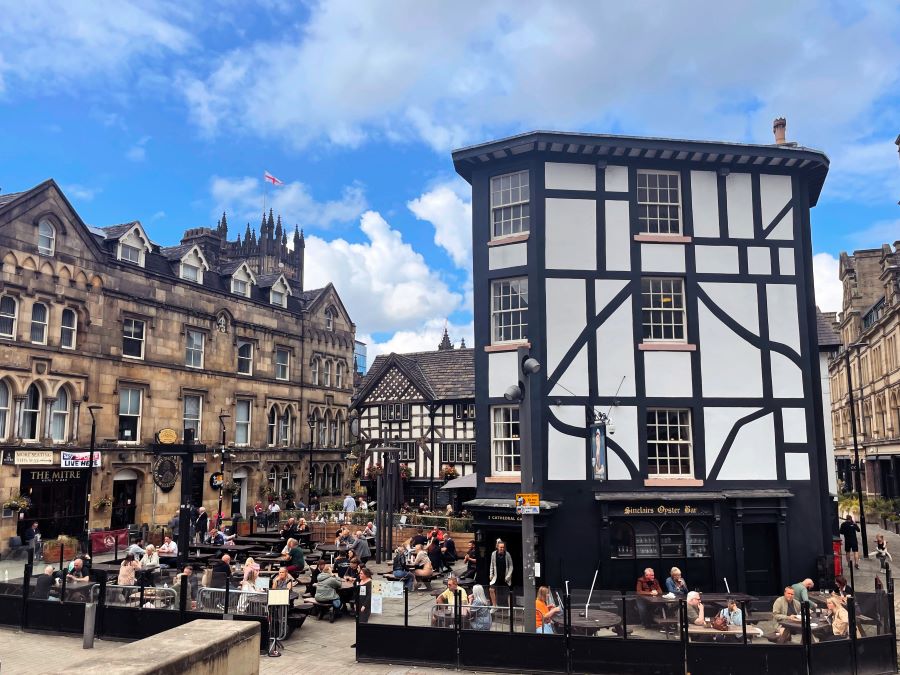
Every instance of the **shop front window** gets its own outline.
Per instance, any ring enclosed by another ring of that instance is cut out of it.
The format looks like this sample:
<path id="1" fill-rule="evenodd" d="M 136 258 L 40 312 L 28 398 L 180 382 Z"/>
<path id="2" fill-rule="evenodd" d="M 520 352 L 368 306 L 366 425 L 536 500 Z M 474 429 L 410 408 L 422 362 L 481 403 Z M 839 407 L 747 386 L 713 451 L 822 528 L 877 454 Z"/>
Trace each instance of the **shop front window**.
<path id="1" fill-rule="evenodd" d="M 655 525 L 649 522 L 638 522 L 634 524 L 636 558 L 659 558 L 659 546 L 658 533 Z"/>
<path id="2" fill-rule="evenodd" d="M 635 536 L 631 525 L 621 522 L 617 522 L 612 525 L 610 535 L 610 556 L 613 558 L 634 558 L 635 554 Z"/>
<path id="3" fill-rule="evenodd" d="M 666 522 L 661 525 L 660 530 L 660 550 L 662 557 L 684 557 L 685 549 L 685 545 L 684 530 L 680 524 L 673 522 Z"/>
<path id="4" fill-rule="evenodd" d="M 692 558 L 697 558 L 710 557 L 711 553 L 710 549 L 709 530 L 707 526 L 702 523 L 696 522 L 692 522 L 687 525 L 686 531 L 687 547 L 687 557 Z"/>

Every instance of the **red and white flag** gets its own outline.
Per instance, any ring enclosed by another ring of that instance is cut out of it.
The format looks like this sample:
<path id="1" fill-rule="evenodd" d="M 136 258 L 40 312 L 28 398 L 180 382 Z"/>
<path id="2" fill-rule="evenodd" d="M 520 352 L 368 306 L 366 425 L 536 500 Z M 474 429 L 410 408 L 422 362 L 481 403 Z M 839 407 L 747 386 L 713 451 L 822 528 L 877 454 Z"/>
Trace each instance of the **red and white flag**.
<path id="1" fill-rule="evenodd" d="M 283 185 L 283 181 L 282 181 L 275 177 L 266 170 L 264 173 L 264 180 L 273 184 L 274 185 Z"/>

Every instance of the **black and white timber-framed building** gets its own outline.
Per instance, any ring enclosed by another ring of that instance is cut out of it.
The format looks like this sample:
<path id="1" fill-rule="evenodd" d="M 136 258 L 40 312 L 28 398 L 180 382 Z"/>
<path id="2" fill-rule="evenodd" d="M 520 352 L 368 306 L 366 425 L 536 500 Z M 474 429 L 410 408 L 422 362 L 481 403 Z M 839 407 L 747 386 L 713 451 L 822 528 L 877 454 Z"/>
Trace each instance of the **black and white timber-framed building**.
<path id="1" fill-rule="evenodd" d="M 653 567 L 660 579 L 679 565 L 692 588 L 723 590 L 726 577 L 732 590 L 769 594 L 816 572 L 817 557 L 831 550 L 831 529 L 812 269 L 809 209 L 816 204 L 830 163 L 824 153 L 783 142 L 770 146 L 537 131 L 454 151 L 455 170 L 472 185 L 477 471 L 477 498 L 468 504 L 475 514 L 476 540 L 488 555 L 497 536 L 506 539 L 516 560 L 521 553 L 520 526 L 512 506 L 515 492 L 539 492 L 543 503 L 535 524 L 542 583 L 588 585 L 599 564 L 598 587 L 631 589 L 645 567 Z M 532 418 L 534 486 L 520 485 L 518 408 L 502 396 L 518 380 L 516 349 L 524 344 L 541 363 Z M 609 414 L 605 480 L 593 480 L 589 431 L 596 411 Z"/>
<path id="2" fill-rule="evenodd" d="M 452 495 L 439 489 L 446 481 L 443 472 L 444 467 L 452 466 L 458 476 L 470 475 L 475 472 L 475 414 L 473 350 L 462 345 L 454 349 L 445 330 L 442 342 L 436 351 L 401 354 L 393 353 L 376 356 L 351 404 L 358 415 L 361 440 L 365 445 L 374 449 L 361 468 L 362 480 L 374 465 L 382 463 L 382 454 L 376 450 L 379 445 L 400 446 L 399 461 L 408 467 L 410 474 L 404 485 L 404 500 L 414 505 L 423 502 L 433 507 L 445 506 Z"/>

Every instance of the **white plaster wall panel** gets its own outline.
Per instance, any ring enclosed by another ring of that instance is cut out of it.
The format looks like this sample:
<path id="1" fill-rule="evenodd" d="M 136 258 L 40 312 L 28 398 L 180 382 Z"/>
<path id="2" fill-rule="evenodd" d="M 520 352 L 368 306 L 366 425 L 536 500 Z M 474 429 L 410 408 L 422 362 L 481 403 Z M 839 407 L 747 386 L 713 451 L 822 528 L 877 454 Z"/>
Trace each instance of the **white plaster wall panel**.
<path id="1" fill-rule="evenodd" d="M 784 408 L 782 411 L 784 441 L 787 443 L 807 443 L 806 422 L 806 410 L 803 408 Z M 830 414 L 825 416 L 830 418 Z"/>
<path id="2" fill-rule="evenodd" d="M 618 166 L 608 165 L 605 170 L 605 190 L 609 192 L 626 192 L 628 189 L 628 169 L 624 166 Z"/>
<path id="3" fill-rule="evenodd" d="M 610 423 L 616 431 L 609 437 L 618 444 L 636 467 L 640 468 L 638 445 L 637 408 L 633 406 L 616 406 L 610 410 Z M 608 473 L 610 480 L 629 480 L 631 476 L 626 465 L 621 461 L 613 450 L 608 449 L 607 454 L 609 464 Z"/>
<path id="4" fill-rule="evenodd" d="M 779 248 L 779 270 L 781 275 L 794 275 L 795 273 L 794 250 L 790 248 Z"/>
<path id="5" fill-rule="evenodd" d="M 610 271 L 627 271 L 631 270 L 630 253 L 630 237 L 629 206 L 628 202 L 621 200 L 605 200 L 605 219 L 606 269 Z"/>
<path id="6" fill-rule="evenodd" d="M 561 422 L 582 429 L 586 429 L 585 408 L 583 405 L 550 405 L 550 412 Z"/>
<path id="7" fill-rule="evenodd" d="M 550 189 L 596 191 L 596 170 L 593 164 L 545 162 L 545 188 Z"/>
<path id="8" fill-rule="evenodd" d="M 788 358 L 777 352 L 771 352 L 772 382 L 773 394 L 774 398 L 804 398 L 802 374 L 800 369 Z"/>
<path id="9" fill-rule="evenodd" d="M 742 173 L 730 173 L 726 178 L 728 233 L 731 238 L 753 238 L 752 201 L 751 178 L 750 174 Z"/>
<path id="10" fill-rule="evenodd" d="M 695 249 L 695 269 L 699 273 L 739 274 L 738 248 L 731 246 L 703 246 L 697 245 Z"/>
<path id="11" fill-rule="evenodd" d="M 588 383 L 588 374 L 587 345 L 585 345 L 574 358 L 569 366 L 563 373 L 550 393 L 551 396 L 569 396 L 573 395 L 584 396 L 589 396 Z"/>
<path id="12" fill-rule="evenodd" d="M 792 284 L 766 284 L 769 335 L 771 340 L 787 345 L 793 349 L 799 354 L 801 353 L 797 294 L 796 286 Z"/>
<path id="13" fill-rule="evenodd" d="M 824 431 L 826 463 L 829 491 L 833 496 L 837 494 L 837 481 L 835 464 L 832 419 L 830 414 L 824 414 Z M 830 378 L 828 368 L 828 358 L 826 353 L 820 351 L 819 360 L 819 368 L 823 410 L 830 411 L 831 405 Z"/>
<path id="14" fill-rule="evenodd" d="M 691 185 L 694 237 L 719 237 L 719 212 L 717 176 L 715 172 L 705 171 L 691 171 Z"/>
<path id="15" fill-rule="evenodd" d="M 597 330 L 598 395 L 603 396 L 614 396 L 617 390 L 623 396 L 635 396 L 634 358 L 634 341 L 630 338 L 633 334 L 631 299 L 627 299 Z"/>
<path id="16" fill-rule="evenodd" d="M 771 413 L 744 425 L 738 431 L 736 437 L 718 475 L 718 480 L 777 480 L 777 455 L 775 443 L 774 417 Z"/>
<path id="17" fill-rule="evenodd" d="M 756 284 L 737 283 L 700 282 L 700 288 L 707 293 L 713 303 L 724 311 L 739 324 L 756 335 L 759 335 L 759 317 Z"/>
<path id="18" fill-rule="evenodd" d="M 547 360 L 545 367 L 548 374 L 552 373 L 586 325 L 585 292 L 585 280 L 547 278 L 545 287 L 546 303 L 546 338 Z"/>
<path id="19" fill-rule="evenodd" d="M 585 439 L 564 434 L 553 427 L 549 425 L 547 440 L 548 469 L 548 480 L 585 480 L 587 476 Z"/>
<path id="20" fill-rule="evenodd" d="M 595 303 L 596 313 L 599 314 L 626 285 L 628 282 L 624 280 L 606 279 L 602 279 L 595 282 Z"/>
<path id="21" fill-rule="evenodd" d="M 701 302 L 698 307 L 700 330 L 700 340 L 701 368 L 704 396 L 715 397 L 762 397 L 761 358 L 759 350 L 738 336 L 716 318 L 712 314 Z"/>
<path id="22" fill-rule="evenodd" d="M 706 468 L 708 477 L 729 434 L 737 421 L 759 410 L 759 408 L 737 407 L 704 407 L 705 451 Z"/>
<path id="23" fill-rule="evenodd" d="M 646 396 L 651 397 L 692 397 L 691 356 L 690 352 L 658 352 L 648 351 L 643 353 L 645 369 L 645 380 Z"/>
<path id="24" fill-rule="evenodd" d="M 787 480 L 809 480 L 810 476 L 810 465 L 808 453 L 785 453 L 785 475 Z"/>
<path id="25" fill-rule="evenodd" d="M 771 256 L 769 248 L 759 247 L 748 247 L 748 272 L 752 274 L 767 275 L 771 274 Z"/>
<path id="26" fill-rule="evenodd" d="M 563 269 L 596 270 L 596 201 L 585 199 L 565 199 L 547 198 L 546 202 L 545 229 L 545 264 L 547 269 Z"/>
<path id="27" fill-rule="evenodd" d="M 502 397 L 507 388 L 518 381 L 518 377 L 517 354 L 515 350 L 508 352 L 504 352 L 492 353 L 488 355 L 488 369 L 489 397 Z"/>
<path id="28" fill-rule="evenodd" d="M 762 224 L 765 229 L 792 198 L 791 176 L 781 175 L 761 174 L 760 179 L 760 192 Z"/>
<path id="29" fill-rule="evenodd" d="M 779 222 L 773 230 L 767 235 L 766 239 L 773 240 L 777 240 L 792 241 L 794 238 L 794 226 L 792 210 L 791 208 Z"/>
<path id="30" fill-rule="evenodd" d="M 523 266 L 527 264 L 527 242 L 520 242 L 520 243 L 489 247 L 489 269 L 492 270 Z"/>
<path id="31" fill-rule="evenodd" d="M 684 245 L 674 244 L 663 244 L 652 243 L 648 244 L 641 244 L 641 268 L 643 272 L 684 273 L 685 269 L 685 256 Z"/>

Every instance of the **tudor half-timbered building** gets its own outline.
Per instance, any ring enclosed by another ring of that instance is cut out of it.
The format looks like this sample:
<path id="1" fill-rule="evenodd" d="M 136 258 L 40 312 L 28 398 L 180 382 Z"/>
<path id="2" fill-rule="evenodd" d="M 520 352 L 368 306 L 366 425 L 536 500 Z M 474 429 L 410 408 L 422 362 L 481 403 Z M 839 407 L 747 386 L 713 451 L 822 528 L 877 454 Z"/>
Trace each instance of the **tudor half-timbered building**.
<path id="1" fill-rule="evenodd" d="M 475 414 L 473 350 L 462 345 L 454 349 L 446 332 L 438 350 L 429 352 L 379 355 L 371 365 L 352 404 L 359 417 L 360 441 L 373 450 L 361 470 L 361 479 L 365 479 L 382 460 L 377 446 L 386 445 L 400 448 L 399 460 L 408 467 L 409 477 L 404 482 L 404 499 L 413 504 L 424 503 L 436 507 L 446 505 L 451 495 L 439 489 L 448 479 L 448 466 L 459 477 L 475 472 Z"/>
<path id="2" fill-rule="evenodd" d="M 506 539 L 517 557 L 522 547 L 512 499 L 517 492 L 539 492 L 544 503 L 535 525 L 542 578 L 588 585 L 599 565 L 601 587 L 631 589 L 646 566 L 663 578 L 677 564 L 693 587 L 724 590 L 723 577 L 735 591 L 773 592 L 804 576 L 816 577 L 816 559 L 830 550 L 829 504 L 813 290 L 809 211 L 819 196 L 829 164 L 823 153 L 783 142 L 783 120 L 778 120 L 775 146 L 536 132 L 459 150 L 453 154 L 456 170 L 472 185 L 478 493 L 471 503 L 480 544 L 488 554 L 497 535 Z M 516 348 L 525 345 L 543 368 L 528 379 L 534 401 L 531 427 L 534 485 L 521 485 L 519 470 L 519 407 L 503 396 L 518 380 Z M 606 456 L 594 452 L 594 431 L 606 432 Z M 592 428 L 599 412 L 609 416 L 608 427 Z"/>

